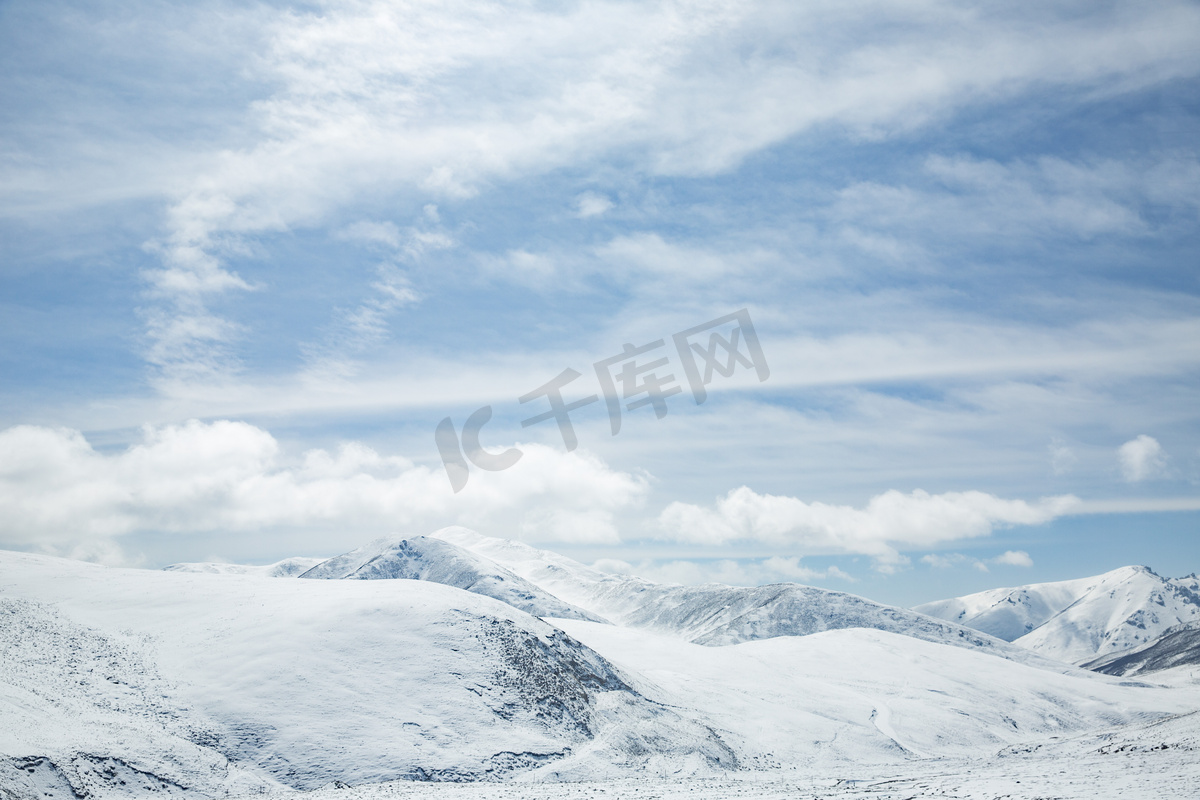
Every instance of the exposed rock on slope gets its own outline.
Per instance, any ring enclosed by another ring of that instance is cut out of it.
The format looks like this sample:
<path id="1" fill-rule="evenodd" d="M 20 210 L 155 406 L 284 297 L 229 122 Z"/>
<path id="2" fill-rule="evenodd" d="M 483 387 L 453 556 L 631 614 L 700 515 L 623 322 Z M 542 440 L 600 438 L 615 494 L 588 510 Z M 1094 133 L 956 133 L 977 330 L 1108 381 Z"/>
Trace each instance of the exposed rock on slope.
<path id="1" fill-rule="evenodd" d="M 1124 652 L 1106 656 L 1084 664 L 1085 668 L 1106 674 L 1126 676 L 1143 674 L 1176 667 L 1200 665 L 1200 623 L 1194 622 L 1172 628 L 1161 636 L 1145 646 Z"/>

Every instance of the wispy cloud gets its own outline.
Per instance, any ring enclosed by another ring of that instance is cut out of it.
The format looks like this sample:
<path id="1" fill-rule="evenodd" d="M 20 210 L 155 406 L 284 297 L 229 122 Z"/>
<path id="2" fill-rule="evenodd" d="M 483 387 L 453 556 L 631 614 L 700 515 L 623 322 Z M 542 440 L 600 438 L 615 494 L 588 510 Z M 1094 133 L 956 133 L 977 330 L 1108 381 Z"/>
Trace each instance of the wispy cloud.
<path id="1" fill-rule="evenodd" d="M 982 559 L 958 553 L 933 553 L 923 556 L 920 561 L 935 569 L 941 570 L 959 567 L 968 567 L 982 573 L 990 572 L 989 565 L 1009 566 L 1024 568 L 1031 568 L 1034 563 L 1032 558 L 1026 551 L 1016 551 L 1008 550 L 996 557 Z"/>
<path id="2" fill-rule="evenodd" d="M 986 97 L 995 100 L 1052 83 L 1090 93 L 1119 91 L 1198 72 L 1200 63 L 1185 31 L 1194 28 L 1200 13 L 1189 3 L 1161 4 L 1132 16 L 1123 5 L 1084 19 L 1044 9 L 1034 29 L 1026 13 L 937 6 L 914 14 L 912 7 L 877 1 L 825 7 L 752 6 L 714 1 L 687 5 L 585 5 L 556 10 L 435 3 L 334 2 L 318 12 L 281 13 L 266 26 L 271 46 L 250 68 L 279 88 L 251 106 L 259 140 L 249 146 L 222 151 L 176 193 L 159 246 L 164 266 L 146 274 L 157 290 L 175 299 L 162 314 L 205 317 L 204 297 L 250 286 L 222 257 L 244 237 L 314 225 L 362 194 L 392 193 L 429 200 L 470 198 L 489 183 L 587 161 L 605 153 L 628 152 L 647 174 L 702 175 L 730 170 L 748 155 L 798 134 L 831 124 L 870 138 L 913 129 Z M 975 195 L 1006 196 L 1031 219 L 1057 220 L 1085 231 L 1136 228 L 1137 219 L 1113 203 L 1099 203 L 1086 178 L 1067 164 L 1045 163 L 1033 171 L 1044 184 L 1073 187 L 1061 198 L 1030 204 L 1029 175 L 987 163 L 934 158 L 931 172 Z M 162 370 L 210 372 L 209 338 L 153 340 Z M 843 195 L 851 216 L 896 206 L 891 190 L 862 184 Z M 578 208 L 597 214 L 603 204 L 594 195 Z M 653 239 L 625 242 L 645 254 Z M 652 264 L 669 266 L 671 260 L 650 254 Z"/>
<path id="3" fill-rule="evenodd" d="M 617 559 L 602 559 L 592 564 L 593 568 L 610 573 L 632 575 L 661 583 L 691 585 L 710 583 L 743 586 L 755 586 L 771 583 L 790 582 L 803 583 L 817 581 L 835 580 L 848 583 L 857 582 L 854 577 L 834 565 L 821 570 L 802 565 L 799 558 L 774 556 L 763 559 L 721 559 L 702 561 L 691 560 L 643 561 L 633 564 Z"/>

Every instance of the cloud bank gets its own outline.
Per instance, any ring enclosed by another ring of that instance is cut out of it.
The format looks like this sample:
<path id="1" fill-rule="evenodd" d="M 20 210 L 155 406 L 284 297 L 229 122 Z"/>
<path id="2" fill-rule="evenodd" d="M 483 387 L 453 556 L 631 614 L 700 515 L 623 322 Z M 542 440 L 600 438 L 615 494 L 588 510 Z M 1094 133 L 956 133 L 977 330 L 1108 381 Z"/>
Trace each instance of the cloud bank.
<path id="1" fill-rule="evenodd" d="M 808 554 L 853 553 L 871 555 L 882 569 L 902 562 L 901 549 L 928 549 L 951 541 L 984 537 L 1003 526 L 1044 524 L 1075 509 L 1081 501 L 1070 495 L 1042 499 L 1032 504 L 1022 500 L 1007 500 L 979 491 L 951 492 L 935 495 L 919 490 L 906 494 L 892 490 L 872 498 L 865 508 L 803 501 L 789 496 L 761 495 L 744 486 L 728 493 L 709 508 L 675 501 L 665 508 L 658 521 L 664 536 L 673 541 L 715 546 L 736 541 L 752 541 L 784 546 Z"/>
<path id="2" fill-rule="evenodd" d="M 536 444 L 525 444 L 521 469 L 478 477 L 463 497 L 454 498 L 443 471 L 416 465 L 404 458 L 382 455 L 361 443 L 349 442 L 332 452 L 316 448 L 290 460 L 271 433 L 243 422 L 221 421 L 206 423 L 196 421 L 143 430 L 143 442 L 113 455 L 96 451 L 79 431 L 20 425 L 0 432 L 0 451 L 6 454 L 0 469 L 0 546 L 30 547 L 67 554 L 101 552 L 122 536 L 142 531 L 181 533 L 291 529 L 350 530 L 359 538 L 400 530 L 428 531 L 448 522 L 487 527 L 510 536 L 545 541 L 615 542 L 618 538 L 613 512 L 640 504 L 648 487 L 646 478 L 612 470 L 593 455 L 564 453 Z"/>

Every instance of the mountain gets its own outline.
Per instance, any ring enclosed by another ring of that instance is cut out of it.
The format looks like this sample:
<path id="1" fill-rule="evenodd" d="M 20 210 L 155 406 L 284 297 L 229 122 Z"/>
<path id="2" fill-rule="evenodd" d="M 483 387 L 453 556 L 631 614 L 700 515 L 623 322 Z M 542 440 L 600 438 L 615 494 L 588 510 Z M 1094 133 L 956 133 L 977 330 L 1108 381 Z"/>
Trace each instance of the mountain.
<path id="1" fill-rule="evenodd" d="M 255 575 L 265 577 L 296 577 L 326 559 L 311 557 L 292 557 L 274 563 L 262 566 L 245 565 L 214 562 L 177 563 L 164 567 L 164 571 L 218 574 Z"/>
<path id="2" fill-rule="evenodd" d="M 915 610 L 924 614 L 965 625 L 1022 646 L 1046 656 L 1078 664 L 1146 645 L 1176 625 L 1200 619 L 1200 586 L 1195 575 L 1173 580 L 1164 579 L 1145 566 L 1129 566 L 1089 578 L 992 590 L 917 606 Z"/>
<path id="3" fill-rule="evenodd" d="M 44 785 L 58 797 L 119 796 L 138 787 L 201 798 L 282 788 L 312 789 L 330 782 L 365 783 L 393 780 L 490 780 L 521 773 L 579 779 L 622 772 L 720 770 L 737 766 L 736 756 L 714 732 L 637 693 L 616 667 L 562 631 L 494 599 L 426 581 L 263 580 L 251 575 L 223 575 L 109 568 L 49 557 L 0 551 L 0 786 L 25 785 L 19 798 Z"/>
<path id="4" fill-rule="evenodd" d="M 390 781 L 630 781 L 620 788 L 572 796 L 632 796 L 648 781 L 750 777 L 744 797 L 769 776 L 850 776 L 936 765 L 940 773 L 953 758 L 989 761 L 1000 748 L 1025 747 L 1200 709 L 1200 684 L 1134 681 L 1073 668 L 1026 653 L 1025 662 L 1010 657 L 1003 642 L 992 648 L 929 640 L 869 627 L 845 627 L 803 635 L 780 635 L 723 645 L 685 641 L 739 628 L 685 609 L 673 617 L 664 601 L 692 603 L 696 598 L 645 582 L 606 576 L 550 554 L 473 534 L 476 544 L 550 576 L 583 597 L 594 590 L 614 616 L 608 623 L 569 618 L 543 621 L 496 599 L 427 580 L 263 580 L 260 575 L 121 569 L 0 550 L 0 797 L 129 800 L 153 793 L 198 799 Z M 503 789 L 488 796 L 551 796 L 549 790 Z M 762 600 L 768 617 L 784 606 L 774 597 L 747 595 Z M 410 788 L 392 787 L 379 796 L 410 796 Z M 825 795 L 815 789 L 768 796 Z M 658 608 L 648 621 L 637 616 L 649 605 Z M 620 625 L 619 608 L 639 625 Z M 599 589 L 581 580 L 598 575 Z M 1021 768 L 1012 760 L 998 774 Z"/>
<path id="5" fill-rule="evenodd" d="M 298 576 L 305 579 L 349 579 L 353 580 L 404 579 L 427 581 L 447 585 L 499 600 L 534 616 L 601 621 L 598 617 L 562 601 L 492 561 L 447 541 L 423 536 L 408 538 L 383 538 L 345 554 L 316 564 Z"/>
<path id="6" fill-rule="evenodd" d="M 782 636 L 802 636 L 829 630 L 853 628 L 869 628 L 955 646 L 975 648 L 1007 658 L 1028 662 L 1031 654 L 960 624 L 950 623 L 908 610 L 880 604 L 854 595 L 790 583 L 756 587 L 733 587 L 715 584 L 691 587 L 657 584 L 640 578 L 602 573 L 558 554 L 515 542 L 483 536 L 463 527 L 448 527 L 430 536 L 458 545 L 513 572 L 547 592 L 618 625 L 646 629 L 703 645 L 718 646 Z"/>
<path id="7" fill-rule="evenodd" d="M 1174 696 L 1168 688 L 1093 682 L 1085 671 L 1056 672 L 999 658 L 977 650 L 938 644 L 880 630 L 860 628 L 832 630 L 801 637 L 779 637 L 714 648 L 685 642 L 646 630 L 566 620 L 561 626 L 630 676 L 643 676 L 651 684 L 638 689 L 716 729 L 745 762 L 820 763 L 833 772 L 851 756 L 863 764 L 894 759 L 962 757 L 995 751 L 1007 745 L 1114 725 L 1119 720 L 1141 720 L 1134 697 L 1158 694 L 1172 711 L 1198 694 L 1197 688 Z"/>
<path id="8" fill-rule="evenodd" d="M 1176 667 L 1200 665 L 1200 621 L 1173 627 L 1145 646 L 1103 657 L 1083 664 L 1085 668 L 1111 675 L 1140 675 Z"/>

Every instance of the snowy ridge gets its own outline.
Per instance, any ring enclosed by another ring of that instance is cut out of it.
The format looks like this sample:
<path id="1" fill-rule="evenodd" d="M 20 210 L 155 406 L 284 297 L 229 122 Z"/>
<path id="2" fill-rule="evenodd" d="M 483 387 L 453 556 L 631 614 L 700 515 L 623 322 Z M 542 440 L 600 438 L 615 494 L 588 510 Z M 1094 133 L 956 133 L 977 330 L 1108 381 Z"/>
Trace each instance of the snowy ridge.
<path id="1" fill-rule="evenodd" d="M 792 595 L 698 586 L 699 595 L 593 571 L 566 558 L 459 530 L 442 533 L 474 544 L 526 572 L 637 625 L 570 619 L 541 620 L 494 598 L 427 580 L 265 580 L 256 574 L 117 569 L 0 550 L 0 794 L 5 800 L 68 796 L 112 800 L 157 793 L 195 798 L 406 781 L 572 781 L 725 779 L 733 775 L 851 774 L 869 767 L 884 775 L 925 759 L 990 759 L 1000 749 L 1036 751 L 1050 736 L 1063 740 L 1200 709 L 1200 684 L 1181 674 L 1169 681 L 1131 681 L 1064 666 L 977 633 L 991 647 L 846 624 L 858 613 L 875 626 L 884 607 L 834 592 L 796 601 L 815 615 L 788 623 L 804 629 L 821 624 L 816 612 L 829 610 L 843 627 L 802 635 L 762 634 L 783 628 Z M 364 554 L 329 565 L 330 573 L 353 576 L 373 560 Z M 482 574 L 496 575 L 490 557 L 476 552 Z M 721 646 L 710 639 L 729 634 L 752 638 Z M 427 540 L 417 554 L 448 553 Z M 903 611 L 896 624 L 929 619 Z"/>
<path id="2" fill-rule="evenodd" d="M 1195 575 L 1168 581 L 1146 567 L 1130 566 L 1089 578 L 993 590 L 917 606 L 916 611 L 975 628 L 1053 658 L 1079 664 L 1148 644 L 1174 626 L 1200 619 L 1200 596 Z"/>
<path id="3" fill-rule="evenodd" d="M 1139 675 L 1179 667 L 1200 665 L 1200 621 L 1172 627 L 1152 642 L 1140 648 L 1105 656 L 1084 664 L 1085 668 L 1111 675 Z"/>
<path id="4" fill-rule="evenodd" d="M 127 634 L 106 634 L 72 622 L 50 605 L 0 595 L 0 763 L 0 786 L 30 797 L 142 796 L 153 794 L 209 797 L 262 791 L 280 786 L 265 776 L 238 767 L 212 746 L 221 728 L 179 698 L 174 686 L 163 679 L 148 653 L 145 641 Z"/>
<path id="5" fill-rule="evenodd" d="M 296 577 L 326 559 L 315 557 L 291 557 L 271 564 L 260 566 L 212 562 L 196 562 L 172 564 L 163 568 L 164 571 L 236 575 L 252 575 L 264 577 Z"/>
<path id="6" fill-rule="evenodd" d="M 802 637 L 780 637 L 715 648 L 668 639 L 650 631 L 566 620 L 561 626 L 629 674 L 644 676 L 643 692 L 727 732 L 722 736 L 748 760 L 763 764 L 824 763 L 829 770 L 844 762 L 877 763 L 912 758 L 940 758 L 989 753 L 1018 742 L 1148 720 L 1160 716 L 1135 700 L 1140 690 L 1076 670 L 1064 674 L 1002 659 L 975 650 L 938 644 L 878 630 L 845 628 Z M 1176 710 L 1166 690 L 1147 689 L 1146 699 L 1160 691 L 1165 710 Z"/>
<path id="7" fill-rule="evenodd" d="M 887 631 L 933 642 L 975 648 L 1010 659 L 1028 661 L 1031 654 L 964 626 L 943 621 L 906 609 L 887 606 L 851 594 L 795 584 L 780 584 L 758 587 L 733 587 L 715 584 L 694 587 L 661 585 L 638 578 L 602 573 L 563 556 L 515 542 L 486 537 L 459 526 L 437 531 L 431 535 L 459 545 L 494 561 L 562 599 L 620 625 L 643 628 L 712 647 L 782 636 L 801 636 L 835 629 L 866 628 Z"/>
<path id="8" fill-rule="evenodd" d="M 490 780 L 526 772 L 585 777 L 646 770 L 654 773 L 735 768 L 737 758 L 713 731 L 637 694 L 608 662 L 558 629 L 493 599 L 434 583 L 411 581 L 292 581 L 236 576 L 103 568 L 55 558 L 0 552 L 0 582 L 6 598 L 28 608 L 49 607 L 69 628 L 106 641 L 116 636 L 126 644 L 130 668 L 120 674 L 106 672 L 93 683 L 106 693 L 133 676 L 157 675 L 170 691 L 145 690 L 159 705 L 72 699 L 76 678 L 41 669 L 40 648 L 59 654 L 65 646 L 38 633 L 49 626 L 25 612 L 5 618 L 15 626 L 12 638 L 33 645 L 4 654 L 15 661 L 0 678 L 0 754 L 11 759 L 39 759 L 64 773 L 72 762 L 102 759 L 129 764 L 203 796 L 224 796 L 222 769 L 230 762 L 263 786 L 317 787 L 336 780 L 357 784 L 390 780 Z M 52 721 L 73 719 L 82 703 L 96 719 L 81 729 Z M 203 782 L 194 777 L 200 769 L 215 775 Z"/>
<path id="9" fill-rule="evenodd" d="M 429 581 L 454 587 L 499 600 L 534 616 L 603 621 L 596 616 L 562 601 L 492 561 L 446 541 L 420 536 L 409 538 L 383 538 L 343 555 L 323 561 L 298 576 L 307 579 L 407 579 Z"/>

